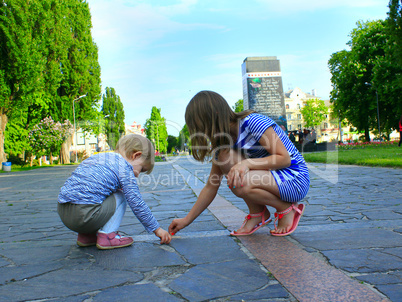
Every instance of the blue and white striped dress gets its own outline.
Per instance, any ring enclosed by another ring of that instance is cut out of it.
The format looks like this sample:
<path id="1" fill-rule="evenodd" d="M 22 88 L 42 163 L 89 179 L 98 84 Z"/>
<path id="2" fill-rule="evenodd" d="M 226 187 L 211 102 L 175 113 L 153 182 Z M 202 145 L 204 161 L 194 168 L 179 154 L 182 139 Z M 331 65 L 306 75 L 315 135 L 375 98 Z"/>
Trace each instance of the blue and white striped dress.
<path id="1" fill-rule="evenodd" d="M 309 189 L 310 181 L 309 172 L 303 157 L 281 128 L 269 117 L 256 113 L 252 113 L 240 121 L 238 138 L 233 147 L 243 153 L 247 158 L 260 158 L 270 156 L 266 149 L 260 145 L 259 141 L 264 132 L 271 126 L 277 134 L 287 150 L 291 158 L 291 165 L 286 168 L 270 171 L 275 179 L 279 189 L 281 199 L 288 202 L 297 202 L 305 197 Z"/>
<path id="2" fill-rule="evenodd" d="M 143 225 L 148 232 L 152 232 L 159 228 L 159 224 L 147 204 L 143 200 L 139 190 L 132 166 L 118 153 L 111 152 L 109 153 L 102 153 L 94 155 L 82 162 L 67 180 L 61 189 L 58 198 L 58 203 L 89 204 L 100 204 L 109 196 L 119 190 L 123 192 L 128 204 L 135 215 Z"/>

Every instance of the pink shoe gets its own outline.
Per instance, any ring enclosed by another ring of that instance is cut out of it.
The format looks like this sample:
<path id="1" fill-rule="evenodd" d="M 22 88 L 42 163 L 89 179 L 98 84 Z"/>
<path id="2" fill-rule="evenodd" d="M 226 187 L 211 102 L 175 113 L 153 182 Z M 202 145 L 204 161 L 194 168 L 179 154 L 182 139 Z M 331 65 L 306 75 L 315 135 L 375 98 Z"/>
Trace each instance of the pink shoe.
<path id="1" fill-rule="evenodd" d="M 302 216 L 304 212 L 305 206 L 304 204 L 297 204 L 299 205 L 292 204 L 290 207 L 285 210 L 281 212 L 276 212 L 275 214 L 275 218 L 276 216 L 274 223 L 275 231 L 277 231 L 277 221 L 283 217 L 284 215 L 289 214 L 293 209 L 295 212 L 292 226 L 288 232 L 284 233 L 276 233 L 271 230 L 271 235 L 274 236 L 285 236 L 289 235 L 295 231 L 297 227 L 301 217 Z"/>
<path id="2" fill-rule="evenodd" d="M 92 246 L 96 245 L 97 241 L 97 235 L 96 233 L 88 234 L 78 233 L 77 244 L 78 246 L 85 247 Z"/>
<path id="3" fill-rule="evenodd" d="M 119 235 L 118 232 L 106 233 L 104 233 L 98 232 L 97 241 L 96 245 L 98 249 L 111 249 L 125 247 L 132 245 L 134 241 L 131 237 L 124 237 Z"/>
<path id="4" fill-rule="evenodd" d="M 266 207 L 264 207 L 264 209 L 262 212 L 254 214 L 249 214 L 246 216 L 244 221 L 241 227 L 242 229 L 247 222 L 249 220 L 252 218 L 261 217 L 261 222 L 254 227 L 250 232 L 245 232 L 239 233 L 241 232 L 234 231 L 229 234 L 232 236 L 245 236 L 253 234 L 257 230 L 271 222 L 272 220 L 269 216 L 269 218 L 265 220 L 265 212 L 268 211 L 270 217 L 270 214 Z"/>

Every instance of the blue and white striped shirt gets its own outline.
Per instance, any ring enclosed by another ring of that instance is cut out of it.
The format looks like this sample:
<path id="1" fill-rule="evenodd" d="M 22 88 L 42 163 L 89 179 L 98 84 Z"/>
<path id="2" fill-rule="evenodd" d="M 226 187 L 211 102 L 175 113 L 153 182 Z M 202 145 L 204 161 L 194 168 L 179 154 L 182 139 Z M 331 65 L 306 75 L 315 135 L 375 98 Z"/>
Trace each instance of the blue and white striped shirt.
<path id="1" fill-rule="evenodd" d="M 148 206 L 143 200 L 139 190 L 132 166 L 118 153 L 111 152 L 109 153 L 102 153 L 94 155 L 82 162 L 67 180 L 59 192 L 58 203 L 89 204 L 97 204 L 101 203 L 109 196 L 119 190 L 123 192 L 128 203 L 133 212 L 149 233 L 159 228 L 159 224 Z"/>
<path id="2" fill-rule="evenodd" d="M 272 170 L 271 172 L 277 183 L 282 199 L 286 201 L 293 202 L 301 200 L 307 193 L 310 181 L 308 169 L 303 157 L 285 133 L 273 120 L 266 116 L 256 113 L 252 113 L 240 121 L 239 126 L 239 133 L 238 138 L 233 148 L 240 151 L 248 158 L 263 158 L 271 155 L 259 142 L 263 134 L 269 127 L 273 127 L 273 129 L 287 150 L 291 160 L 291 165 L 287 168 L 276 170 Z"/>

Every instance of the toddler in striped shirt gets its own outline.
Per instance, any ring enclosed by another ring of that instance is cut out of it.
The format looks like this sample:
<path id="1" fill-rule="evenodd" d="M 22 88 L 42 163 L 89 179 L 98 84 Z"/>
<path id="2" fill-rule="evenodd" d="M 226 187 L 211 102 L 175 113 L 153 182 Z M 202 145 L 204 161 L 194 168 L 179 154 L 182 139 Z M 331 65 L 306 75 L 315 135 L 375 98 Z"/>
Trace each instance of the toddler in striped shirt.
<path id="1" fill-rule="evenodd" d="M 67 180 L 60 191 L 58 199 L 58 213 L 63 223 L 70 229 L 78 233 L 77 244 L 82 247 L 95 245 L 100 249 L 111 249 L 129 246 L 133 243 L 133 238 L 120 235 L 117 231 L 123 219 L 127 204 L 148 232 L 153 232 L 163 243 L 168 244 L 171 240 L 171 236 L 167 231 L 163 230 L 140 194 L 137 182 L 137 178 L 141 172 L 151 173 L 154 165 L 154 149 L 152 143 L 145 137 L 135 134 L 129 134 L 121 138 L 116 145 L 116 152 L 100 153 L 92 156 L 82 162 Z"/>

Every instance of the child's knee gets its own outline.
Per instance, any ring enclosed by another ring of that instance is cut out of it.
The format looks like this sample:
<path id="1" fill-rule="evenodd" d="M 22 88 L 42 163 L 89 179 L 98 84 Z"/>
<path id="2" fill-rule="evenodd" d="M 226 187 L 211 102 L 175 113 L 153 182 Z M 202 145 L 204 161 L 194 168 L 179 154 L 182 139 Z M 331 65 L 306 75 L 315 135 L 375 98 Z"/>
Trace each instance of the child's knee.
<path id="1" fill-rule="evenodd" d="M 231 190 L 233 193 L 235 195 L 240 198 L 244 198 L 243 199 L 248 196 L 248 195 L 251 191 L 251 187 L 250 186 L 246 184 L 246 185 L 234 187 L 235 188 L 231 188 Z"/>

